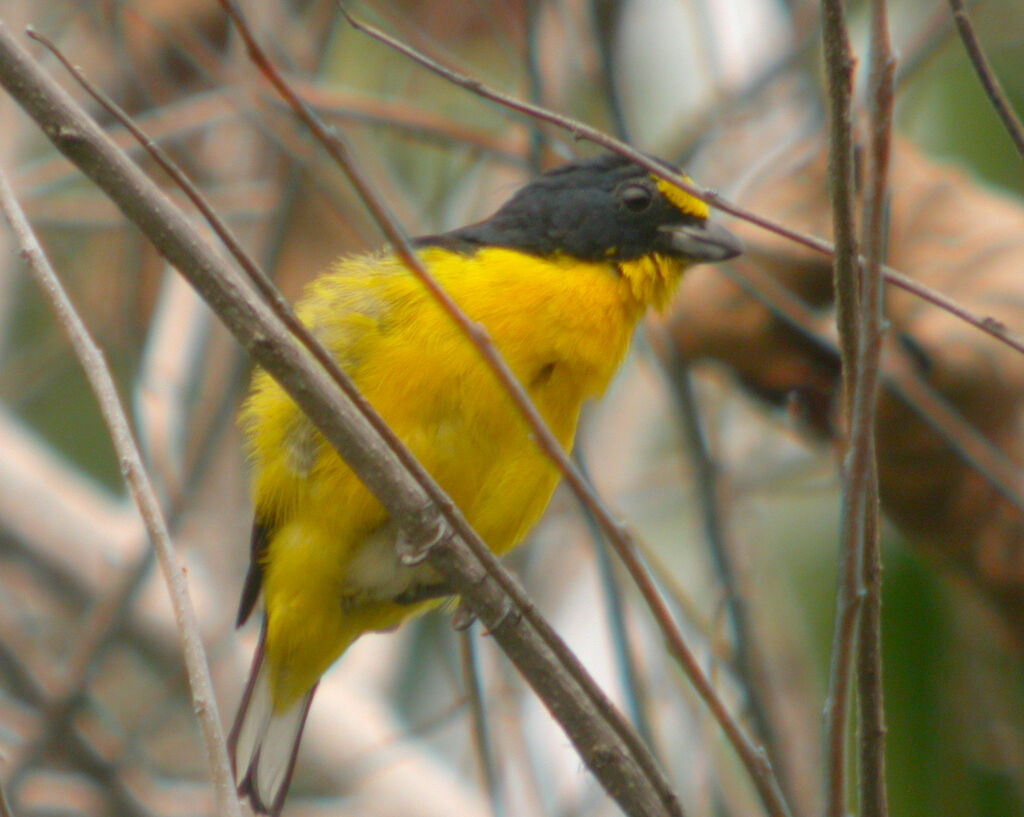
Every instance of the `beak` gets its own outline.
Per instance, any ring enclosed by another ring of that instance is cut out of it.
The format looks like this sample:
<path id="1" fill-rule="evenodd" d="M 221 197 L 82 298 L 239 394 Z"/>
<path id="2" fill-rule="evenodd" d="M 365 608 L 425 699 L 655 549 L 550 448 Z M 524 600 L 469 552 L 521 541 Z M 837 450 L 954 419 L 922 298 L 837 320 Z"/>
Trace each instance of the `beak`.
<path id="1" fill-rule="evenodd" d="M 673 251 L 696 262 L 718 262 L 727 260 L 737 256 L 742 252 L 742 245 L 737 237 L 727 229 L 713 222 L 707 221 L 703 223 L 660 228 L 665 232 Z"/>

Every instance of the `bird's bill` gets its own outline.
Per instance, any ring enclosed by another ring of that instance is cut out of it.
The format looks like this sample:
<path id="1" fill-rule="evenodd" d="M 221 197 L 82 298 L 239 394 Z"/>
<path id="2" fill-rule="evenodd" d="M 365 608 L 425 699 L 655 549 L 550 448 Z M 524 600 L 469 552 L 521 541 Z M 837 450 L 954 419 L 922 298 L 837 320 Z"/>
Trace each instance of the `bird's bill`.
<path id="1" fill-rule="evenodd" d="M 662 228 L 667 234 L 672 250 L 682 256 L 701 262 L 718 262 L 727 260 L 737 256 L 742 252 L 742 243 L 733 233 L 716 223 L 707 221 L 699 224 L 678 225 Z"/>

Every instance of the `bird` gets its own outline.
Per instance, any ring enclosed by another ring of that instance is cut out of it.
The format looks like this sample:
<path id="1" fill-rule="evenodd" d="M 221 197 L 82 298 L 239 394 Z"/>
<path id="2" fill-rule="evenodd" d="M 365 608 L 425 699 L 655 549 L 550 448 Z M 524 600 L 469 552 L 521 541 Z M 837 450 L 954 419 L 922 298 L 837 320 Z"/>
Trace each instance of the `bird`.
<path id="1" fill-rule="evenodd" d="M 615 153 L 565 163 L 534 178 L 484 221 L 412 241 L 421 263 L 471 320 L 481 324 L 561 445 L 571 449 L 582 405 L 603 392 L 625 356 L 636 325 L 647 308 L 664 309 L 685 270 L 696 263 L 726 261 L 742 251 L 734 235 L 711 219 L 706 203 L 665 178 Z M 237 625 L 245 624 L 262 595 L 263 629 L 228 744 L 238 789 L 258 813 L 278 815 L 283 808 L 309 707 L 321 675 L 365 632 L 386 631 L 442 603 L 449 594 L 429 563 L 404 564 L 396 552 L 397 529 L 381 505 L 268 373 L 257 369 L 240 415 L 252 476 L 253 520 L 250 563 L 241 594 Z M 309 284 L 295 311 L 379 414 L 450 497 L 493 552 L 500 557 L 520 542 L 543 513 L 559 480 L 556 468 L 534 443 L 526 423 L 476 347 L 393 251 L 346 256 Z M 666 174 L 681 172 L 666 162 Z"/>

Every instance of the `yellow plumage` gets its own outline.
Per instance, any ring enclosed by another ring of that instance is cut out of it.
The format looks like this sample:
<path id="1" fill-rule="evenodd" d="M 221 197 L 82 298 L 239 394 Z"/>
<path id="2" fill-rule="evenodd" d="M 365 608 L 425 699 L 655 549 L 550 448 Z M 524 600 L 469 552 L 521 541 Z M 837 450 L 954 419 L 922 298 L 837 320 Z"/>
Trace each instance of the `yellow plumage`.
<path id="1" fill-rule="evenodd" d="M 496 553 L 504 554 L 521 539 L 543 511 L 558 479 L 554 468 L 529 440 L 526 425 L 473 345 L 397 258 L 369 256 L 344 261 L 312 285 L 297 312 L 348 372 L 357 387 L 462 510 L 469 522 Z M 358 546 L 387 520 L 382 508 L 274 381 L 260 372 L 244 413 L 255 474 L 253 493 L 255 507 L 274 509 L 275 535 L 264 557 L 264 597 L 268 613 L 266 645 L 276 709 L 291 705 L 362 631 L 391 628 L 417 609 L 388 602 L 342 605 L 350 562 Z M 426 266 L 468 316 L 482 324 L 558 439 L 569 448 L 583 400 L 602 391 L 623 357 L 635 322 L 649 302 L 663 300 L 682 270 L 677 262 L 646 260 L 628 265 L 629 275 L 610 277 L 606 264 L 587 264 L 569 259 L 537 260 L 508 249 L 486 249 L 469 258 L 430 248 L 421 253 Z"/>
<path id="2" fill-rule="evenodd" d="M 647 307 L 665 305 L 685 267 L 698 260 L 720 260 L 737 252 L 732 236 L 708 223 L 702 202 L 621 160 L 604 158 L 541 177 L 489 221 L 425 241 L 419 255 L 430 273 L 469 317 L 483 326 L 563 447 L 571 447 L 582 403 L 603 391 L 624 356 L 636 323 Z M 404 567 L 396 556 L 394 534 L 382 507 L 274 381 L 259 371 L 242 415 L 253 469 L 253 498 L 257 521 L 253 565 L 243 599 L 243 619 L 262 588 L 265 612 L 264 637 L 231 739 L 241 788 L 259 810 L 280 811 L 308 703 L 319 677 L 362 632 L 391 628 L 438 602 L 429 591 L 441 581 L 427 565 Z M 541 515 L 556 485 L 557 471 L 532 442 L 524 421 L 478 351 L 421 284 L 392 254 L 347 258 L 311 284 L 297 311 L 399 438 L 456 503 L 475 530 L 499 556 L 517 544 Z"/>

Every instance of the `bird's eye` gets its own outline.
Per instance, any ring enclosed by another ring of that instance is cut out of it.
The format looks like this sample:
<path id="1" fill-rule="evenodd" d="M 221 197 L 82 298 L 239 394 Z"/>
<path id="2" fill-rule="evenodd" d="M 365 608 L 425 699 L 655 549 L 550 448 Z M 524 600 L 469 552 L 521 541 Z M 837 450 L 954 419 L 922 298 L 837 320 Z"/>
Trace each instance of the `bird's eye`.
<path id="1" fill-rule="evenodd" d="M 622 203 L 628 210 L 639 213 L 647 209 L 651 204 L 653 200 L 653 195 L 651 190 L 647 187 L 637 184 L 630 184 L 621 190 L 619 196 Z"/>

